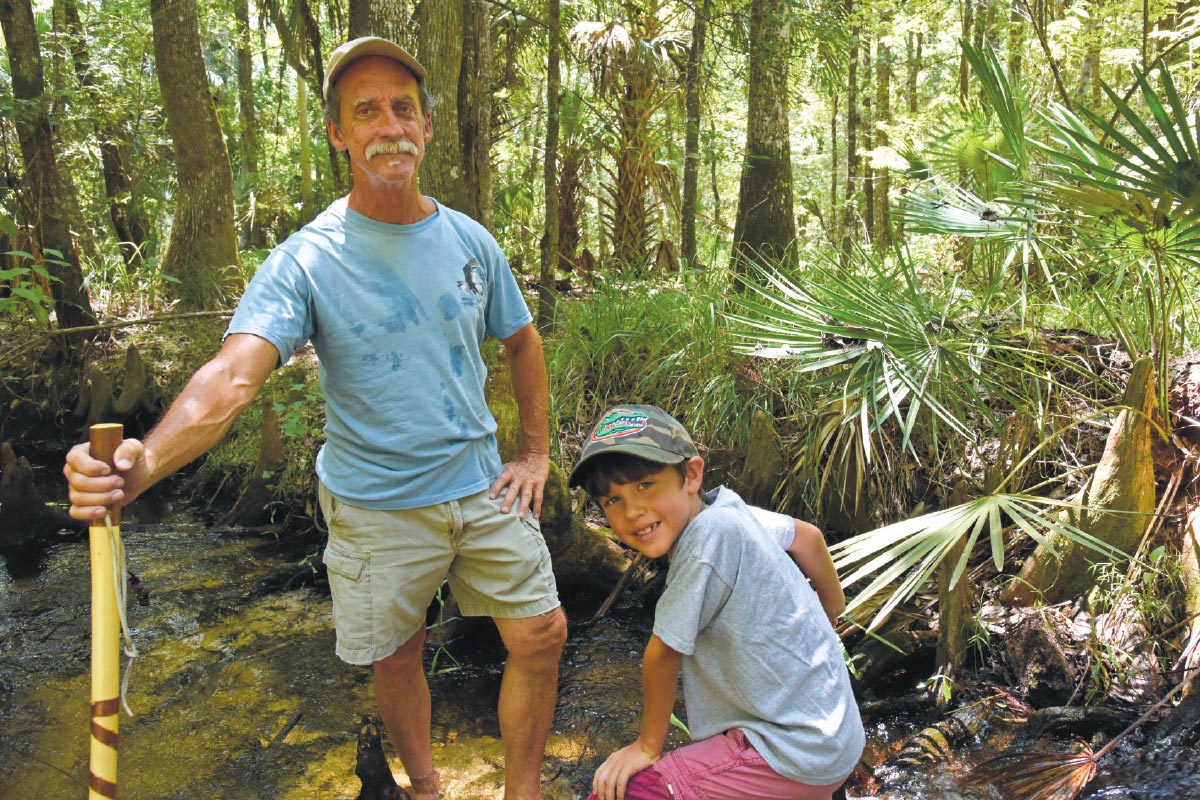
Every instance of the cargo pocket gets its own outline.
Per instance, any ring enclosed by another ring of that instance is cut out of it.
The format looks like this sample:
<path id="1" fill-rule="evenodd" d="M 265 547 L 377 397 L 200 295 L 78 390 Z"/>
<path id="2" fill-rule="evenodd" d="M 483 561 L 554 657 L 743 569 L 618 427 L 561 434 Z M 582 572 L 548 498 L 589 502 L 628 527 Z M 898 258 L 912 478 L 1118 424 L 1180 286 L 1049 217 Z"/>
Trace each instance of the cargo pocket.
<path id="1" fill-rule="evenodd" d="M 369 649 L 372 643 L 372 601 L 369 562 L 368 554 L 344 550 L 333 544 L 329 544 L 322 555 L 326 566 L 333 603 L 333 617 L 339 648 L 349 651 L 363 651 Z"/>
<path id="2" fill-rule="evenodd" d="M 346 504 L 334 497 L 332 492 L 325 488 L 325 484 L 317 480 L 317 502 L 321 507 L 321 513 L 325 518 L 325 527 L 328 531 L 333 529 L 346 506 Z"/>

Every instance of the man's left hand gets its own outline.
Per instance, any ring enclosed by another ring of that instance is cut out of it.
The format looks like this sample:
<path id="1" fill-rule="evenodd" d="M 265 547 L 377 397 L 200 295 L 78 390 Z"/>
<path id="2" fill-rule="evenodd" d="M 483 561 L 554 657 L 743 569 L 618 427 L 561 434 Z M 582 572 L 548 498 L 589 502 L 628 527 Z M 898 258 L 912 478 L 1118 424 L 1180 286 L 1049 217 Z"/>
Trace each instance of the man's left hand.
<path id="1" fill-rule="evenodd" d="M 493 500 L 506 489 L 500 510 L 507 514 L 516 501 L 518 517 L 523 519 L 526 511 L 531 509 L 535 518 L 540 515 L 544 489 L 549 473 L 549 462 L 548 455 L 526 453 L 505 465 L 501 474 L 489 489 L 489 495 Z"/>

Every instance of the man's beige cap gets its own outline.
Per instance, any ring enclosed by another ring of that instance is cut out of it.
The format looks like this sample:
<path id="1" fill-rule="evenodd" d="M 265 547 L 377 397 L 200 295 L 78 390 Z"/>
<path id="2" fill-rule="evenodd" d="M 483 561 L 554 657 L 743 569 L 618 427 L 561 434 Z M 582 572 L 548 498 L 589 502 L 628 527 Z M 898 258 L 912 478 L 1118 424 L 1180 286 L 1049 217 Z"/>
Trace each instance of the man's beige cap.
<path id="1" fill-rule="evenodd" d="M 424 82 L 427 70 L 410 53 L 392 41 L 380 37 L 368 36 L 351 40 L 341 45 L 330 55 L 325 72 L 323 88 L 323 97 L 328 100 L 329 90 L 341 73 L 357 59 L 367 56 L 383 56 L 399 62 L 411 71 L 419 81 Z"/>

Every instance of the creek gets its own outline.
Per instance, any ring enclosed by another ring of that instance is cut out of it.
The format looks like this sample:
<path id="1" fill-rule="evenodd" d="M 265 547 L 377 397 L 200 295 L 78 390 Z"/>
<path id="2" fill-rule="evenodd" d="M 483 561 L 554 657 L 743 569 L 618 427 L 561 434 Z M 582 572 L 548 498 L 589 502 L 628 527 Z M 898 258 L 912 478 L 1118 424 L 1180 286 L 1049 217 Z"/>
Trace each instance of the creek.
<path id="1" fill-rule="evenodd" d="M 345 665 L 334 656 L 329 595 L 296 570 L 300 554 L 268 533 L 209 528 L 181 515 L 163 524 L 124 526 L 129 571 L 137 576 L 127 614 L 139 655 L 129 668 L 128 702 L 135 716 L 120 716 L 119 796 L 128 800 L 182 800 L 199 796 L 230 800 L 356 798 L 360 784 L 353 771 L 360 718 L 375 714 L 368 669 Z M 86 796 L 90 631 L 89 556 L 86 540 L 65 538 L 49 547 L 32 565 L 9 556 L 0 577 L 0 800 L 53 800 Z M 611 751 L 636 737 L 640 655 L 650 627 L 647 609 L 629 602 L 595 624 L 583 623 L 595 608 L 567 609 L 573 624 L 562 664 L 558 706 L 543 773 L 549 800 L 584 797 L 595 766 Z M 430 645 L 435 760 L 446 781 L 447 797 L 465 800 L 500 799 L 502 755 L 494 711 L 503 654 L 489 623 L 473 624 L 442 650 Z M 1146 799 L 1200 798 L 1200 754 L 1194 744 L 1174 751 L 1150 747 L 1136 741 L 1114 753 L 1083 797 Z M 851 790 L 850 798 L 876 793 L 893 800 L 924 798 L 999 800 L 997 789 L 970 785 L 971 763 L 995 752 L 1012 732 L 990 732 L 937 764 L 894 769 L 886 786 Z M 929 721 L 897 715 L 868 720 L 868 758 L 877 763 L 890 748 Z M 685 743 L 684 733 L 673 729 L 670 748 Z M 391 763 L 402 786 L 408 782 L 394 756 Z"/>

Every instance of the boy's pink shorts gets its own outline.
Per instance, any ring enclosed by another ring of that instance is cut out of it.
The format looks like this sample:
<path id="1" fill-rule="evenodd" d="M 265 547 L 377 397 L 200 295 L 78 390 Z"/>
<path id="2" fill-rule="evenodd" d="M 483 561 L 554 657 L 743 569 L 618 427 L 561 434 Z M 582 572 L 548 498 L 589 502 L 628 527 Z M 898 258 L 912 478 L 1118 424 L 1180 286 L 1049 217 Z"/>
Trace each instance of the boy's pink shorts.
<path id="1" fill-rule="evenodd" d="M 781 776 L 771 768 L 746 739 L 739 729 L 731 729 L 724 733 L 665 754 L 659 762 L 632 778 L 626 789 L 625 800 L 831 800 L 832 794 L 844 781 L 822 786 L 803 784 Z M 591 795 L 588 800 L 596 800 L 596 795 Z"/>

